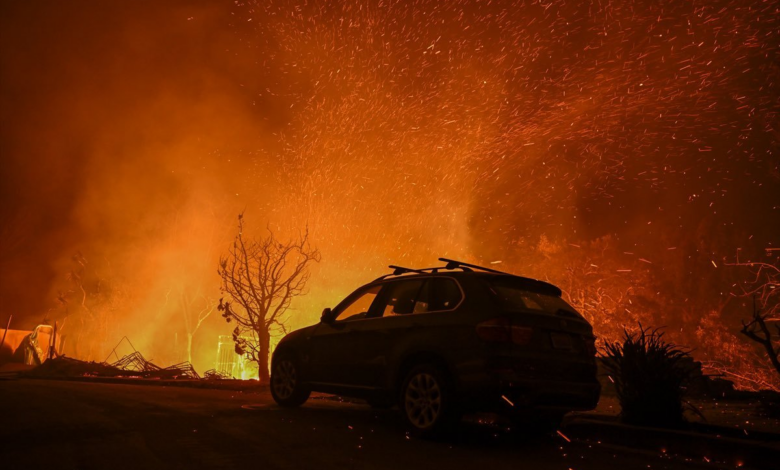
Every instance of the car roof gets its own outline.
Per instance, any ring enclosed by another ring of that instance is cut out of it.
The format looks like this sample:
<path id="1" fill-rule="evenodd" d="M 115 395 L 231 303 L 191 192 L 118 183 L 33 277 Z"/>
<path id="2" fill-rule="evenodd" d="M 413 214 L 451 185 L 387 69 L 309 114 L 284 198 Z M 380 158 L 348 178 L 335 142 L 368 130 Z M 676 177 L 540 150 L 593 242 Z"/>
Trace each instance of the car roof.
<path id="1" fill-rule="evenodd" d="M 513 285 L 521 289 L 539 293 L 557 296 L 561 296 L 562 292 L 560 288 L 547 282 L 531 278 L 524 277 L 502 272 L 488 272 L 459 269 L 447 269 L 443 267 L 441 268 L 427 268 L 433 271 L 413 271 L 396 274 L 383 275 L 367 285 L 374 285 L 396 280 L 434 277 L 471 278 L 482 279 L 488 281 L 494 281 L 509 282 Z"/>

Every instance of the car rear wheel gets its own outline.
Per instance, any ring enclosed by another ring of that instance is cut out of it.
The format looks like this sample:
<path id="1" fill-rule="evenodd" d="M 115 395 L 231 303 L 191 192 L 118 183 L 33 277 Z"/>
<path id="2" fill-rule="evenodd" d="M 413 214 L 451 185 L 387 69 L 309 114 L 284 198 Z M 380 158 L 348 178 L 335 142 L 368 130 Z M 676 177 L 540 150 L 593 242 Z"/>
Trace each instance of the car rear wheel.
<path id="1" fill-rule="evenodd" d="M 291 356 L 283 356 L 274 362 L 271 375 L 270 386 L 272 396 L 279 405 L 286 407 L 298 407 L 307 401 L 310 395 L 310 390 L 303 385 L 301 381 L 300 371 L 297 362 Z"/>
<path id="2" fill-rule="evenodd" d="M 451 429 L 457 423 L 458 417 L 449 382 L 441 370 L 431 365 L 422 365 L 414 368 L 407 375 L 401 387 L 400 406 L 406 421 L 413 433 L 421 437 L 433 437 L 438 436 Z"/>

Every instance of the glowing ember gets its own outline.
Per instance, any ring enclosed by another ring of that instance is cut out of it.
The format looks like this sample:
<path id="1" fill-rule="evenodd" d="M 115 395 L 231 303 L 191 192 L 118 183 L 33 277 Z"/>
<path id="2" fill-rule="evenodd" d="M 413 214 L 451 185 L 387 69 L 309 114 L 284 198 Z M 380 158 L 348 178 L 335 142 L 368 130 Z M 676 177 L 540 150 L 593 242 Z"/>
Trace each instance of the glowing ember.
<path id="1" fill-rule="evenodd" d="M 384 271 L 388 263 L 428 267 L 439 255 L 471 260 L 554 282 L 595 327 L 600 339 L 618 339 L 624 325 L 666 325 L 670 340 L 696 348 L 694 356 L 746 387 L 780 387 L 758 351 L 737 333 L 749 303 L 738 295 L 746 273 L 727 264 L 739 248 L 743 258 L 778 264 L 780 200 L 777 6 L 771 2 L 725 0 L 696 4 L 663 0 L 659 2 L 399 2 L 252 2 L 173 8 L 146 5 L 135 11 L 108 5 L 77 11 L 65 3 L 52 6 L 57 22 L 29 17 L 22 10 L 0 16 L 0 31 L 29 45 L 29 54 L 16 54 L 17 40 L 3 41 L 3 157 L 0 291 L 6 305 L 20 306 L 13 314 L 35 326 L 45 313 L 64 324 L 66 353 L 97 360 L 124 335 L 161 364 L 185 361 L 189 344 L 197 370 L 213 368 L 220 336 L 231 330 L 217 315 L 205 315 L 220 296 L 215 262 L 234 236 L 232 220 L 244 209 L 259 233 L 267 222 L 280 234 L 295 234 L 307 226 L 323 260 L 312 272 L 309 294 L 292 306 L 292 328 L 316 322 L 320 311 Z M 85 36 L 59 34 L 87 28 Z"/>

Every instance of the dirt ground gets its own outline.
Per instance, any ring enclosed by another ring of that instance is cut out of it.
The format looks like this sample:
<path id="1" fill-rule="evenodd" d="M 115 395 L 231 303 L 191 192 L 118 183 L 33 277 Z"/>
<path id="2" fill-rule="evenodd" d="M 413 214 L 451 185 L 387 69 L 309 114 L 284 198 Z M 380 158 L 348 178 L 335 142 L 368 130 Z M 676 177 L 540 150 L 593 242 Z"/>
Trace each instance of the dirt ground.
<path id="1" fill-rule="evenodd" d="M 717 468 L 710 464 L 675 460 L 653 453 L 605 445 L 570 442 L 559 436 L 531 439 L 485 426 L 463 424 L 455 438 L 440 443 L 409 438 L 398 414 L 392 411 L 376 411 L 365 405 L 315 397 L 298 410 L 282 409 L 274 405 L 268 393 L 42 380 L 0 380 L 0 468 L 112 469 L 217 468 L 294 469 L 430 469 L 434 468 L 547 469 L 648 469 Z"/>
<path id="2" fill-rule="evenodd" d="M 758 399 L 750 400 L 728 400 L 708 398 L 691 400 L 691 405 L 695 406 L 702 415 L 691 412 L 686 412 L 686 417 L 690 422 L 707 424 L 737 429 L 747 435 L 753 432 L 780 432 L 780 420 L 766 415 L 761 409 Z M 584 414 L 610 415 L 616 417 L 620 411 L 620 406 L 616 397 L 602 395 L 595 411 Z"/>

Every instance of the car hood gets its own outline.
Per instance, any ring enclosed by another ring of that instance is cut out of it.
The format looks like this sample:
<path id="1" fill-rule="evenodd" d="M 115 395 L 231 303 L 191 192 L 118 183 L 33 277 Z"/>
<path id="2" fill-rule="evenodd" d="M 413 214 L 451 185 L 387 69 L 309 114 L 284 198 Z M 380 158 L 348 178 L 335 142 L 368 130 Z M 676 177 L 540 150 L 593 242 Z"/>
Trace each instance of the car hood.
<path id="1" fill-rule="evenodd" d="M 310 336 L 312 332 L 316 329 L 317 324 L 299 329 L 291 332 L 285 336 L 280 340 L 279 345 L 286 344 L 299 341 L 304 339 Z"/>

